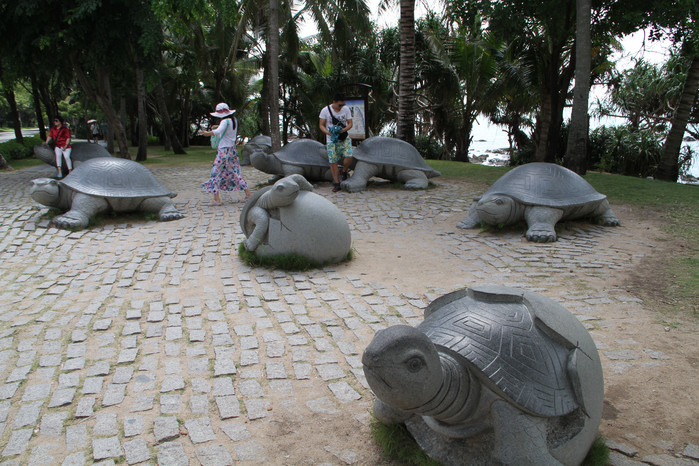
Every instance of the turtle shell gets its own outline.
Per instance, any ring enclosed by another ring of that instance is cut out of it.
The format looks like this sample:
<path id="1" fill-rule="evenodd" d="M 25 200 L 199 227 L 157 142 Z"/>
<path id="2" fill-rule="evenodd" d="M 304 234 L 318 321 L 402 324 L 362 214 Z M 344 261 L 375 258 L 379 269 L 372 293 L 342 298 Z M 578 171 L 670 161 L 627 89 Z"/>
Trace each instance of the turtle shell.
<path id="1" fill-rule="evenodd" d="M 415 147 L 408 143 L 399 139 L 379 136 L 375 136 L 365 140 L 353 150 L 353 157 L 359 161 L 363 161 L 377 165 L 386 165 L 409 169 L 419 170 L 425 172 L 430 176 L 438 176 L 439 173 L 432 169 L 425 161 Z"/>
<path id="2" fill-rule="evenodd" d="M 287 144 L 279 151 L 273 154 L 283 163 L 299 166 L 309 166 L 330 167 L 325 146 L 320 142 L 310 139 L 298 139 Z"/>
<path id="3" fill-rule="evenodd" d="M 569 207 L 604 200 L 606 196 L 596 191 L 589 183 L 576 173 L 566 168 L 556 164 L 535 162 L 519 166 L 510 171 L 497 180 L 482 197 L 497 194 L 507 195 L 524 204 L 552 207 Z"/>
<path id="4" fill-rule="evenodd" d="M 106 157 L 111 157 L 111 154 L 104 147 L 99 144 L 96 144 L 84 142 L 75 142 L 71 144 L 71 160 L 76 164 L 84 162 L 93 158 Z M 50 147 L 43 145 L 35 145 L 33 150 L 36 157 L 46 163 L 55 167 L 55 153 Z"/>
<path id="5" fill-rule="evenodd" d="M 175 197 L 174 193 L 165 188 L 151 172 L 138 162 L 114 157 L 101 157 L 85 161 L 79 165 L 65 178 L 58 183 L 78 192 L 95 196 L 102 196 L 110 198 L 142 198 L 166 196 Z"/>
<path id="6" fill-rule="evenodd" d="M 503 395 L 518 407 L 535 415 L 548 417 L 565 415 L 580 407 L 584 408 L 584 402 L 577 393 L 579 388 L 575 368 L 578 344 L 582 341 L 583 351 L 594 352 L 594 344 L 584 328 L 565 308 L 548 299 L 538 296 L 532 302 L 528 298 L 529 292 L 503 287 L 475 287 L 448 294 L 434 301 L 425 311 L 425 319 L 417 328 L 427 335 L 440 351 L 447 351 L 463 359 L 465 364 L 486 386 Z"/>

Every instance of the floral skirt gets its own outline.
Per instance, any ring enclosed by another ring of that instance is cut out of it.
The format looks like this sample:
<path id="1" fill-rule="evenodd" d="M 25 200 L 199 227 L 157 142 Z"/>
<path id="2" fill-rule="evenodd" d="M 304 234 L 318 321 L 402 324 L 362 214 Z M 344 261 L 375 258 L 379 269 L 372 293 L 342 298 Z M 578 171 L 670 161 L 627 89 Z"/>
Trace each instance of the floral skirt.
<path id="1" fill-rule="evenodd" d="M 211 171 L 211 176 L 209 180 L 201 185 L 204 192 L 215 194 L 221 191 L 242 191 L 247 190 L 248 186 L 241 173 L 241 169 L 238 156 L 234 147 L 219 147 L 216 158 Z"/>

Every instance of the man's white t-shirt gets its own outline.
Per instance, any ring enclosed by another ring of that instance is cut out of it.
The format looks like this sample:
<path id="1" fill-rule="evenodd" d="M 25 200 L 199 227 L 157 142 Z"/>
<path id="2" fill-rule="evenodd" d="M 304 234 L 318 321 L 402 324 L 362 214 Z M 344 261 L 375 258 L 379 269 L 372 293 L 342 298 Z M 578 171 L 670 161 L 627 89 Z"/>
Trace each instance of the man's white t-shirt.
<path id="1" fill-rule="evenodd" d="M 331 107 L 329 112 L 328 106 L 326 104 L 322 109 L 318 118 L 326 121 L 326 127 L 328 128 L 333 125 L 333 120 L 330 111 L 331 111 L 335 118 L 339 120 L 342 127 L 347 127 L 348 121 L 352 121 L 352 115 L 350 110 L 348 106 L 346 105 L 341 108 L 339 112 L 337 112 Z M 331 137 L 326 135 L 326 139 L 327 143 L 331 143 Z"/>

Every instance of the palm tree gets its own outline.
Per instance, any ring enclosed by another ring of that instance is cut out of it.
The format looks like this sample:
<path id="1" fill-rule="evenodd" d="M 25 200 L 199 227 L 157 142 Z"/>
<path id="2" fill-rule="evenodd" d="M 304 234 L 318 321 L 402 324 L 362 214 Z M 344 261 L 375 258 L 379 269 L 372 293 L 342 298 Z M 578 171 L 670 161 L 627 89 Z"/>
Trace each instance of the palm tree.
<path id="1" fill-rule="evenodd" d="M 586 173 L 587 165 L 587 149 L 589 125 L 588 110 L 590 83 L 591 55 L 591 34 L 590 29 L 591 7 L 591 0 L 576 0 L 575 66 L 575 77 L 574 98 L 564 164 L 568 168 L 582 176 Z"/>
<path id="2" fill-rule="evenodd" d="M 416 100 L 415 85 L 415 0 L 400 0 L 400 18 L 399 22 L 400 38 L 399 92 L 398 97 L 398 110 L 396 128 L 398 138 L 411 144 L 415 144 L 415 104 Z"/>

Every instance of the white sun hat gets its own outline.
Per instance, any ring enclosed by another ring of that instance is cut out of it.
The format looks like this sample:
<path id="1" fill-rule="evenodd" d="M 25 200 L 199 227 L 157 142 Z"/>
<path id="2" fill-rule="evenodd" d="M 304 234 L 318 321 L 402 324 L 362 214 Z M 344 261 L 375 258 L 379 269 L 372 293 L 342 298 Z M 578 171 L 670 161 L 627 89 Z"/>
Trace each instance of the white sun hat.
<path id="1" fill-rule="evenodd" d="M 215 112 L 210 113 L 212 116 L 220 118 L 233 114 L 237 110 L 230 110 L 227 104 L 225 103 L 220 103 L 216 105 L 216 107 Z"/>

